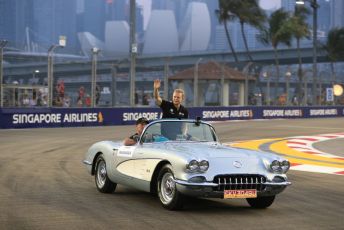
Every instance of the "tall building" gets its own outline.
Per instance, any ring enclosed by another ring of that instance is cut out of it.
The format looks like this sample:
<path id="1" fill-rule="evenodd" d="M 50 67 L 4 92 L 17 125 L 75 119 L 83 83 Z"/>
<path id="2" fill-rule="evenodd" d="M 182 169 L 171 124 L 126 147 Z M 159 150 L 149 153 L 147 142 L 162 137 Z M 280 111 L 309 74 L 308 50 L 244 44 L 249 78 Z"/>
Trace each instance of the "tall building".
<path id="1" fill-rule="evenodd" d="M 217 27 L 219 24 L 219 22 L 216 14 L 215 11 L 219 9 L 219 5 L 218 1 L 205 1 L 205 2 L 207 5 L 209 12 L 211 24 L 211 36 L 208 49 L 210 50 L 214 50 L 216 45 L 216 39 Z"/>
<path id="2" fill-rule="evenodd" d="M 227 37 L 225 33 L 224 25 L 221 24 L 216 26 L 216 30 L 215 34 L 214 43 L 213 45 L 215 50 L 228 50 L 229 48 Z"/>
<path id="3" fill-rule="evenodd" d="M 106 21 L 114 21 L 112 20 L 121 21 L 125 21 L 129 22 L 130 14 L 130 4 L 129 0 L 99 0 L 94 2 L 96 2 L 99 4 L 104 4 L 105 16 Z M 83 1 L 85 0 L 81 0 Z"/>
<path id="4" fill-rule="evenodd" d="M 178 38 L 178 34 L 174 15 L 171 10 L 153 10 L 145 33 L 145 40 L 143 50 L 143 54 L 150 54 L 165 53 L 178 52 L 179 48 Z"/>
<path id="5" fill-rule="evenodd" d="M 296 2 L 295 4 L 295 0 L 282 0 L 281 3 L 281 7 L 285 10 L 290 12 L 294 12 Z"/>
<path id="6" fill-rule="evenodd" d="M 104 36 L 106 16 L 106 4 L 108 4 L 105 0 L 93 1 L 86 1 L 84 0 L 84 10 L 81 14 L 79 23 L 83 25 L 82 30 L 77 32 L 88 32 L 90 33 L 99 39 L 103 41 L 104 41 Z"/>
<path id="7" fill-rule="evenodd" d="M 108 21 L 124 21 L 129 24 L 130 0 L 20 0 L 0 0 L 0 39 L 10 40 L 8 45 L 22 50 L 46 52 L 50 45 L 57 43 L 60 35 L 65 35 L 67 39 L 67 45 L 63 52 L 70 52 L 79 53 L 80 47 L 80 42 L 77 36 L 78 32 L 86 32 L 101 42 L 105 42 L 105 28 Z M 174 14 L 179 40 L 178 44 L 186 51 L 185 45 L 193 43 L 195 35 L 189 31 L 195 31 L 196 27 L 205 27 L 209 24 L 198 25 L 199 22 L 191 23 L 194 16 L 187 12 L 190 3 L 207 5 L 208 13 L 201 16 L 201 21 L 210 21 L 210 36 L 208 45 L 204 50 L 225 50 L 229 48 L 223 25 L 219 24 L 215 11 L 218 7 L 218 0 L 151 0 L 151 6 L 152 10 L 170 10 Z M 344 26 L 344 0 L 317 0 L 319 5 L 318 12 L 318 39 L 325 39 L 329 29 Z M 143 8 L 137 4 L 136 13 L 136 24 L 137 40 L 140 51 L 145 38 L 144 19 Z M 239 23 L 231 21 L 228 25 L 233 43 L 236 50 L 245 50 Z M 245 24 L 245 31 L 249 48 L 253 50 L 263 46 L 256 39 L 257 30 Z M 295 8 L 295 0 L 281 0 L 281 6 L 286 10 L 293 13 Z M 312 9 L 308 0 L 305 5 L 311 12 L 308 18 L 308 23 L 312 28 Z M 312 46 L 312 40 L 302 40 L 302 46 Z M 119 31 L 111 31 L 117 36 Z M 273 11 L 266 11 L 268 15 Z M 208 36 L 208 31 L 204 36 Z M 144 5 L 143 7 L 151 7 Z"/>
<path id="8" fill-rule="evenodd" d="M 137 39 L 137 43 L 141 44 L 143 43 L 144 35 L 144 23 L 143 8 L 139 6 L 136 6 L 136 29 Z"/>
<path id="9" fill-rule="evenodd" d="M 32 30 L 33 40 L 41 45 L 45 52 L 46 50 L 44 46 L 48 47 L 53 44 L 57 44 L 61 35 L 66 36 L 67 42 L 66 50 L 74 51 L 77 49 L 76 28 L 76 1 L 64 0 L 57 1 L 53 0 L 32 0 L 33 8 L 33 12 L 32 12 L 34 19 L 30 29 Z"/>
<path id="10" fill-rule="evenodd" d="M 181 1 L 169 0 L 153 0 L 152 3 L 152 10 L 156 9 L 167 10 L 172 10 L 174 13 L 176 21 L 177 26 L 178 30 L 181 26 L 181 25 L 183 22 L 184 17 L 186 13 L 187 8 L 190 2 L 197 2 L 197 0 L 185 0 Z"/>
<path id="11" fill-rule="evenodd" d="M 32 0 L 25 1 L 20 3 L 18 1 L 14 1 L 0 0 L 0 39 L 5 39 L 9 41 L 8 46 L 15 47 L 23 50 L 26 45 L 27 39 L 24 38 L 28 37 L 26 28 L 31 28 L 34 20 L 33 17 L 33 11 L 32 9 L 33 5 Z"/>
<path id="12" fill-rule="evenodd" d="M 48 47 L 52 44 L 58 44 L 59 36 L 63 35 L 67 37 L 67 43 L 69 48 L 73 47 L 77 48 L 76 31 L 76 1 L 64 0 L 57 1 L 51 0 L 38 0 L 16 1 L 0 0 L 0 37 L 9 40 L 11 46 L 21 49 L 25 49 L 29 51 L 35 51 L 46 52 Z"/>
<path id="13" fill-rule="evenodd" d="M 182 25 L 179 30 L 179 39 L 180 51 L 203 51 L 208 48 L 211 34 L 211 25 L 209 12 L 206 4 L 201 2 L 192 2 L 188 5 L 186 13 L 184 17 Z"/>
<path id="14" fill-rule="evenodd" d="M 320 33 L 320 38 L 325 39 L 329 30 L 331 27 L 331 17 L 330 2 L 326 0 L 318 0 L 319 7 L 318 10 L 318 21 L 317 25 L 318 29 L 318 33 Z M 311 16 L 312 18 L 312 13 Z"/>
<path id="15" fill-rule="evenodd" d="M 342 0 L 331 0 L 330 5 L 331 12 L 330 23 L 331 27 L 344 27 L 344 13 L 343 15 L 344 9 L 344 1 Z"/>
<path id="16" fill-rule="evenodd" d="M 107 21 L 126 21 L 130 26 L 130 1 L 126 0 L 107 0 L 87 1 L 83 0 L 84 10 L 79 16 L 79 24 L 84 25 L 79 28 L 78 32 L 88 32 L 101 41 L 105 42 L 105 26 Z M 143 31 L 143 16 L 142 7 L 136 5 L 136 23 L 137 41 L 138 43 L 142 42 L 144 36 Z M 129 46 L 128 51 L 129 53 Z"/>

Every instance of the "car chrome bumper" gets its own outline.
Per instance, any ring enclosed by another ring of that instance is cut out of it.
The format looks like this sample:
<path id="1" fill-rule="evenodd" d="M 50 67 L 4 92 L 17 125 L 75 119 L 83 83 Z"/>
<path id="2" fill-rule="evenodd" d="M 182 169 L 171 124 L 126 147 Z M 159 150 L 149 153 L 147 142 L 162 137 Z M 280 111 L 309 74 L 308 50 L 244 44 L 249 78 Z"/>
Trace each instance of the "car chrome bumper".
<path id="1" fill-rule="evenodd" d="M 83 160 L 83 163 L 86 165 L 92 165 L 92 162 L 86 161 L 88 160 Z"/>
<path id="2" fill-rule="evenodd" d="M 223 191 L 217 191 L 215 188 L 219 186 L 218 184 L 211 182 L 203 182 L 197 183 L 191 182 L 175 179 L 176 187 L 177 185 L 177 190 L 181 192 L 183 194 L 190 196 L 202 197 L 217 198 L 223 198 Z M 270 196 L 275 195 L 282 192 L 288 185 L 291 185 L 291 182 L 287 181 L 283 182 L 266 182 L 261 184 L 264 185 L 264 189 L 261 191 L 257 191 L 258 196 Z"/>
<path id="3" fill-rule="evenodd" d="M 86 166 L 88 172 L 92 175 L 92 162 L 86 161 L 88 160 L 83 160 L 83 162 Z"/>
<path id="4" fill-rule="evenodd" d="M 178 184 L 188 186 L 206 186 L 217 187 L 218 185 L 218 184 L 211 182 L 204 182 L 198 183 L 190 182 L 182 180 L 175 179 L 175 182 Z M 287 181 L 283 182 L 267 182 L 263 183 L 263 185 L 280 186 L 286 186 L 291 185 L 291 182 Z"/>

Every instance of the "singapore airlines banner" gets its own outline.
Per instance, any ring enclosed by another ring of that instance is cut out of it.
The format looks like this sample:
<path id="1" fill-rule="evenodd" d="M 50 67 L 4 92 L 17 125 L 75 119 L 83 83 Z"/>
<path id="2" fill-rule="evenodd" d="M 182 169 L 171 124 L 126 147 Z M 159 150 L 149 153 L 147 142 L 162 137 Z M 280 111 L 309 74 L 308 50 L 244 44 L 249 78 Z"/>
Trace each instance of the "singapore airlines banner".
<path id="1" fill-rule="evenodd" d="M 55 127 L 99 126 L 110 125 L 125 125 L 134 124 L 135 120 L 141 117 L 145 117 L 150 120 L 160 119 L 162 115 L 160 108 L 141 108 L 97 108 L 93 109 L 87 108 L 64 109 L 60 108 L 24 108 L 18 109 L 6 108 L 0 109 L 0 128 L 32 128 Z M 344 106 L 333 106 L 329 107 L 197 107 L 189 108 L 189 116 L 192 120 L 200 116 L 202 120 L 209 121 L 244 120 L 255 119 L 280 119 L 303 118 L 344 117 Z"/>

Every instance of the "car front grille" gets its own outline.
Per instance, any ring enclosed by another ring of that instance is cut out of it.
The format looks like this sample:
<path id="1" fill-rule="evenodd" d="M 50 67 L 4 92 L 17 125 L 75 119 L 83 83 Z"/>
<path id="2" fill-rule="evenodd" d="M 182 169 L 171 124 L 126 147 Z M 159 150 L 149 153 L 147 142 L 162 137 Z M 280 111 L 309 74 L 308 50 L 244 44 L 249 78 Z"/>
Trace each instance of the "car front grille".
<path id="1" fill-rule="evenodd" d="M 234 174 L 232 175 L 218 175 L 214 177 L 213 183 L 215 183 L 219 185 L 213 189 L 216 191 L 233 190 L 251 189 L 255 189 L 258 191 L 262 191 L 267 187 L 263 184 L 266 182 L 266 178 L 264 176 L 255 174 Z"/>

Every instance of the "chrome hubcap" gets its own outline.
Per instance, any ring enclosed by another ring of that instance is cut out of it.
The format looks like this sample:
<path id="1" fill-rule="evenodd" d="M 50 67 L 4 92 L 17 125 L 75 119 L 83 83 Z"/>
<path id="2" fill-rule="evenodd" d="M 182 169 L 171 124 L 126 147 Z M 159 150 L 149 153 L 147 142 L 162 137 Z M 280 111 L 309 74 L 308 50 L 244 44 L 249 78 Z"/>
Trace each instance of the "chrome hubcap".
<path id="1" fill-rule="evenodd" d="M 104 161 L 99 161 L 97 171 L 97 176 L 96 174 L 97 180 L 97 185 L 100 189 L 101 188 L 104 186 L 106 179 L 106 174 L 107 176 L 106 170 L 106 166 Z"/>
<path id="2" fill-rule="evenodd" d="M 161 195 L 161 199 L 164 204 L 166 204 L 170 203 L 174 196 L 176 190 L 175 188 L 175 184 L 174 179 L 172 174 L 168 172 L 167 174 L 166 172 L 162 178 L 160 187 Z"/>

